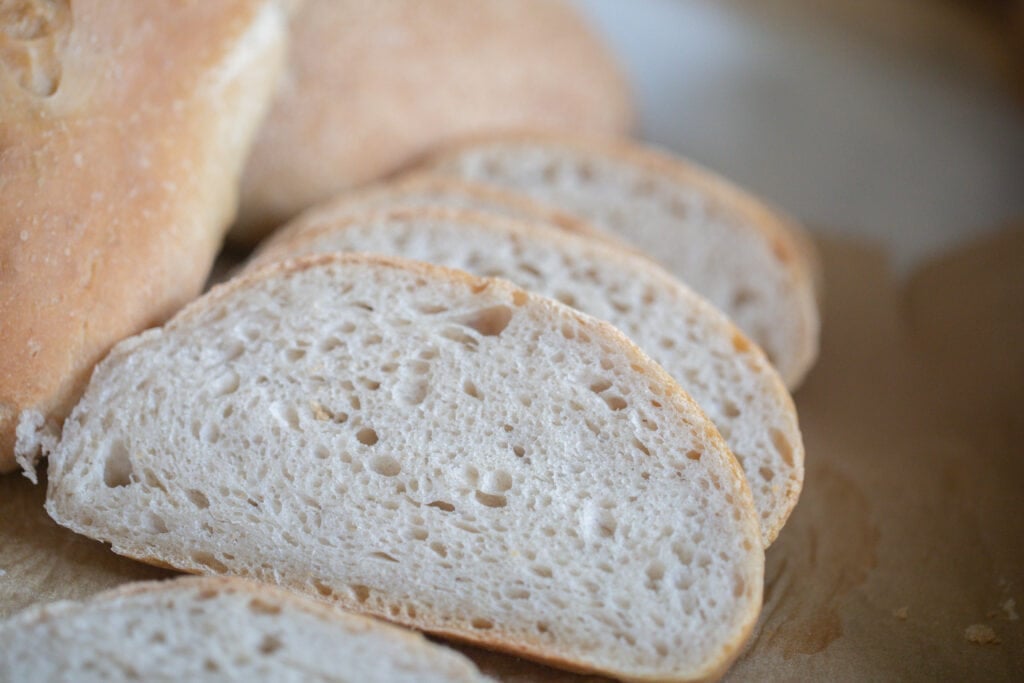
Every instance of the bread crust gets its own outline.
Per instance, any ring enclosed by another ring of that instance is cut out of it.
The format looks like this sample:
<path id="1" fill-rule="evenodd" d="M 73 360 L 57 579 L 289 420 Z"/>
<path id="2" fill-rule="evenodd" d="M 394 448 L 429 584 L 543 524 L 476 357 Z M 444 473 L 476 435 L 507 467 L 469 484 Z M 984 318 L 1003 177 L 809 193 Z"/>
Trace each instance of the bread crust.
<path id="1" fill-rule="evenodd" d="M 161 322 L 198 294 L 236 206 L 235 180 L 283 59 L 285 17 L 276 0 L 228 0 L 212 3 L 149 2 L 82 0 L 41 22 L 41 34 L 22 44 L 10 39 L 9 63 L 0 68 L 0 366 L 0 472 L 14 470 L 15 430 L 23 410 L 44 414 L 47 429 L 55 432 L 84 388 L 93 365 L 120 339 Z M 46 40 L 44 66 L 28 62 L 29 83 L 10 55 Z M 28 2 L 5 20 L 31 22 L 50 5 Z"/>
<path id="2" fill-rule="evenodd" d="M 793 287 L 798 316 L 794 322 L 798 327 L 799 348 L 791 349 L 791 361 L 780 370 L 788 387 L 793 390 L 799 386 L 817 357 L 819 346 L 820 316 L 817 304 L 821 279 L 820 267 L 813 243 L 798 222 L 707 169 L 654 149 L 625 140 L 597 138 L 583 134 L 511 129 L 503 132 L 469 135 L 453 144 L 437 148 L 410 165 L 410 169 L 441 172 L 446 162 L 457 158 L 465 152 L 480 147 L 530 145 L 548 146 L 575 154 L 600 156 L 656 176 L 667 178 L 677 185 L 698 192 L 708 199 L 717 210 L 736 216 L 739 222 L 756 230 L 768 244 L 772 253 L 788 274 Z"/>
<path id="3" fill-rule="evenodd" d="M 248 246 L 307 207 L 327 199 L 336 192 L 388 175 L 433 145 L 477 131 L 526 126 L 564 130 L 579 129 L 598 135 L 624 135 L 632 126 L 633 116 L 626 81 L 613 59 L 576 10 L 565 0 L 389 0 L 309 0 L 294 21 L 290 68 L 275 105 L 259 137 L 244 176 L 241 214 L 230 238 Z"/>
<path id="4" fill-rule="evenodd" d="M 577 312 L 559 303 L 525 291 L 504 280 L 477 277 L 461 271 L 414 261 L 370 254 L 335 254 L 314 255 L 268 264 L 215 287 L 205 296 L 185 308 L 166 325 L 165 330 L 187 324 L 191 318 L 201 315 L 215 302 L 261 281 L 317 267 L 364 264 L 386 269 L 395 269 L 461 285 L 477 294 L 488 289 L 509 300 L 527 301 L 558 318 L 571 317 L 583 330 L 619 348 L 631 362 L 635 371 L 640 372 L 663 393 L 662 402 L 676 402 L 681 413 L 704 415 L 698 405 L 660 366 L 652 361 L 625 335 L 609 324 Z M 761 607 L 764 555 L 760 548 L 760 532 L 754 511 L 752 495 L 740 467 L 711 422 L 705 419 L 701 425 L 703 438 L 713 444 L 739 498 L 734 504 L 738 509 L 738 520 L 745 537 L 754 542 L 744 565 L 745 576 L 759 578 L 749 587 L 753 592 L 742 613 L 737 615 L 734 636 L 721 646 L 718 657 L 692 677 L 669 679 L 643 675 L 632 676 L 625 672 L 614 673 L 626 680 L 708 680 L 725 670 L 738 655 L 753 629 Z M 586 663 L 562 656 L 540 643 L 527 642 L 502 632 L 499 623 L 485 636 L 468 622 L 432 620 L 420 610 L 415 617 L 397 617 L 369 608 L 352 597 L 333 592 L 331 601 L 347 610 L 382 618 L 442 636 L 546 662 L 577 671 L 591 671 Z M 61 514 L 55 502 L 60 496 L 61 476 L 55 469 L 59 465 L 51 457 L 47 511 L 59 523 L 76 531 L 76 522 Z M 148 339 L 146 335 L 121 343 L 105 362 L 114 362 L 118 355 L 130 353 Z M 115 542 L 114 551 L 130 557 L 137 556 Z M 177 566 L 181 570 L 210 572 L 209 568 Z M 281 586 L 303 590 L 304 586 L 281 582 Z M 162 562 L 150 557 L 146 562 Z"/>

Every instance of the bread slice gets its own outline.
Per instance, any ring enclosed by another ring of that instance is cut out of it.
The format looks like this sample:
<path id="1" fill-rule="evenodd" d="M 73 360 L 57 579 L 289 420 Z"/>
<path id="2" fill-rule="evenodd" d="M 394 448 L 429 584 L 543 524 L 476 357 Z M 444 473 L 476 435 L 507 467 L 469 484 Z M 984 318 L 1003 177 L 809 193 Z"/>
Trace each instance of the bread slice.
<path id="1" fill-rule="evenodd" d="M 308 207 L 328 199 L 336 193 L 390 175 L 433 146 L 470 134 L 524 126 L 605 135 L 625 134 L 632 125 L 633 116 L 628 85 L 613 56 L 569 0 L 389 0 L 307 0 L 293 22 L 289 71 L 256 143 L 243 179 L 241 215 L 230 237 L 249 246 Z"/>
<path id="2" fill-rule="evenodd" d="M 242 681 L 405 682 L 468 683 L 488 681 L 469 660 L 412 632 L 342 610 L 290 592 L 238 578 L 190 578 L 130 584 L 80 602 L 66 601 L 31 608 L 0 623 L 4 655 L 0 660 L 0 680 L 44 682 L 175 681 Z"/>
<path id="3" fill-rule="evenodd" d="M 287 23 L 284 0 L 224 0 L 217 2 L 141 2 L 134 0 L 23 1 L 0 2 L 0 473 L 23 467 L 33 479 L 36 455 L 59 437 L 61 423 L 81 395 L 94 365 L 120 340 L 163 321 L 198 295 L 237 207 L 238 184 L 251 143 L 270 102 L 284 60 Z"/>
<path id="4" fill-rule="evenodd" d="M 729 315 L 733 321 L 764 349 L 790 388 L 797 387 L 817 356 L 820 323 L 813 282 L 813 247 L 796 224 L 712 173 L 648 148 L 624 142 L 579 139 L 555 134 L 526 133 L 478 138 L 440 152 L 423 164 L 428 169 L 518 191 L 572 213 L 652 254 L 671 271 Z"/>
<path id="5" fill-rule="evenodd" d="M 314 253 L 338 251 L 373 252 L 426 261 L 481 275 L 503 277 L 529 290 L 556 299 L 618 327 L 685 387 L 717 426 L 745 472 L 761 522 L 762 533 L 766 546 L 774 540 L 798 500 L 803 480 L 803 446 L 794 405 L 780 377 L 761 352 L 723 314 L 648 259 L 595 240 L 474 211 L 427 207 L 346 215 L 336 206 L 328 206 L 323 213 L 310 210 L 257 253 L 253 265 Z"/>
<path id="6" fill-rule="evenodd" d="M 717 675 L 737 654 L 759 613 L 764 557 L 752 499 L 742 473 L 712 423 L 672 379 L 613 327 L 496 279 L 479 279 L 456 270 L 370 256 L 327 255 L 271 266 L 212 290 L 165 326 L 124 342 L 99 366 L 50 459 L 47 511 L 60 524 L 110 544 L 118 553 L 192 572 L 250 576 L 329 599 L 347 608 L 443 635 L 567 666 L 638 680 L 691 680 Z"/>

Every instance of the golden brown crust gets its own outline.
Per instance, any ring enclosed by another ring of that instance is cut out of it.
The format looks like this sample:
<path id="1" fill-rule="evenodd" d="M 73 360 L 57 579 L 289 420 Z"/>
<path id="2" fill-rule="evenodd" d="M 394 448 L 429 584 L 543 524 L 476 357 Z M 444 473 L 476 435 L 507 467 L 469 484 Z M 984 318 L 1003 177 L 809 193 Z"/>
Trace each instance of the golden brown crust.
<path id="1" fill-rule="evenodd" d="M 83 389 L 92 368 L 114 342 L 165 319 L 199 292 L 235 206 L 235 182 L 250 136 L 267 98 L 283 49 L 283 17 L 273 0 L 234 0 L 213 3 L 145 2 L 85 0 L 75 3 L 62 31 L 65 39 L 50 53 L 53 91 L 44 95 L 20 82 L 13 68 L 0 68 L 0 359 L 0 472 L 13 469 L 13 433 L 22 410 L 40 411 L 56 429 Z M 26 16 L 3 15 L 5 21 L 23 21 Z M 28 1 L 26 14 L 42 5 Z"/>
<path id="2" fill-rule="evenodd" d="M 708 170 L 656 150 L 626 140 L 595 138 L 584 134 L 522 130 L 471 135 L 422 157 L 414 166 L 427 172 L 475 147 L 496 145 L 509 146 L 534 144 L 555 146 L 578 154 L 595 154 L 618 161 L 651 174 L 672 179 L 674 183 L 697 191 L 711 200 L 714 210 L 737 217 L 739 223 L 759 231 L 768 243 L 775 257 L 789 274 L 798 300 L 799 318 L 792 323 L 798 325 L 802 347 L 795 352 L 791 367 L 783 369 L 784 380 L 791 389 L 798 386 L 818 354 L 819 319 L 816 285 L 821 279 L 813 244 L 797 222 Z"/>
<path id="3" fill-rule="evenodd" d="M 241 215 L 231 238 L 249 245 L 308 206 L 327 199 L 336 192 L 388 175 L 433 145 L 477 131 L 526 126 L 564 130 L 576 129 L 600 135 L 624 134 L 633 124 L 626 82 L 612 58 L 571 5 L 563 0 L 437 0 L 427 3 L 416 0 L 310 0 L 294 21 L 290 74 L 258 140 L 244 178 Z"/>

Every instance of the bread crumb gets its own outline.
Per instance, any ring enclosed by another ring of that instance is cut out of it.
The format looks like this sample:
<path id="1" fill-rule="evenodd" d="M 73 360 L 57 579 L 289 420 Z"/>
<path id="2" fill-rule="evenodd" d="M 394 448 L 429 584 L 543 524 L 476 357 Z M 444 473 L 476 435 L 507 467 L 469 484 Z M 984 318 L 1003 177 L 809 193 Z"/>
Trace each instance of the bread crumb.
<path id="1" fill-rule="evenodd" d="M 993 644 L 1000 644 L 1001 642 L 991 627 L 983 624 L 972 624 L 965 629 L 964 634 L 964 638 L 969 642 L 982 645 Z"/>
<path id="2" fill-rule="evenodd" d="M 1019 620 L 1019 616 L 1016 610 L 1015 599 L 1013 598 L 1009 598 L 1003 602 L 1001 606 L 1006 615 L 1008 620 L 1013 621 Z"/>
<path id="3" fill-rule="evenodd" d="M 893 610 L 892 615 L 896 618 L 903 621 L 907 620 L 908 616 L 908 606 L 904 606 Z"/>

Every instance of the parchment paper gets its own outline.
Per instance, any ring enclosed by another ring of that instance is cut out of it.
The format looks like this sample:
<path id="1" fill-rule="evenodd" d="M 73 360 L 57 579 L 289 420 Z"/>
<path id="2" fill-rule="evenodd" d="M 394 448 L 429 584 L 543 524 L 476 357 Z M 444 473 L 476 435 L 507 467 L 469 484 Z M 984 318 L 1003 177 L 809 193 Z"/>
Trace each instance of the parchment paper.
<path id="1" fill-rule="evenodd" d="M 1024 543 L 1024 262 L 1024 230 L 1008 231 L 927 265 L 901 286 L 893 279 L 881 248 L 847 242 L 821 242 L 826 281 L 823 346 L 820 361 L 796 396 L 807 452 L 807 477 L 800 505 L 767 556 L 766 597 L 762 617 L 747 650 L 726 677 L 731 681 L 802 680 L 862 681 L 873 680 L 1024 680 Z M 39 601 L 81 597 L 130 580 L 170 576 L 167 572 L 114 556 L 102 545 L 57 528 L 42 510 L 43 490 L 17 475 L 0 478 L 0 605 L 0 617 Z M 466 650 L 488 671 L 507 681 L 586 681 L 504 656 Z"/>

